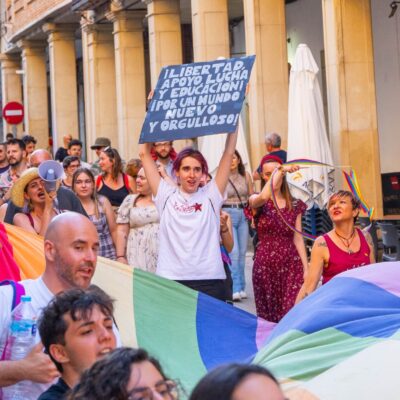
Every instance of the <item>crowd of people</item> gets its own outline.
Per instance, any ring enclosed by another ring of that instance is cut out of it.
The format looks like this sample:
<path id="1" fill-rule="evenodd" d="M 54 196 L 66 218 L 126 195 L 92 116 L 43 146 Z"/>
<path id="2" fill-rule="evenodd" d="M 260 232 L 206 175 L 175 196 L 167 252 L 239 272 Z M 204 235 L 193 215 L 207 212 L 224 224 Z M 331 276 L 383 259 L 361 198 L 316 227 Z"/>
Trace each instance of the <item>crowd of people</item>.
<path id="1" fill-rule="evenodd" d="M 229 134 L 215 176 L 208 174 L 207 160 L 196 148 L 185 148 L 177 154 L 171 142 L 148 143 L 140 145 L 138 157 L 125 163 L 107 138 L 98 138 L 91 148 L 98 157 L 92 165 L 82 161 L 82 142 L 67 135 L 55 158 L 62 164 L 64 176 L 59 178 L 55 191 L 47 191 L 38 167 L 53 158 L 47 150 L 35 148 L 35 137 L 11 138 L 0 146 L 0 220 L 44 237 L 45 271 L 39 279 L 22 281 L 24 292 L 32 297 L 34 306 L 39 315 L 38 345 L 23 359 L 18 361 L 0 360 L 0 389 L 24 380 L 33 381 L 32 399 L 101 399 L 179 399 L 179 385 L 165 375 L 159 363 L 141 349 L 122 348 L 113 317 L 113 304 L 106 291 L 91 285 L 98 255 L 156 274 L 228 303 L 246 299 L 245 263 L 250 231 L 256 231 L 252 277 L 257 315 L 271 322 L 279 322 L 292 307 L 338 273 L 374 262 L 371 236 L 355 226 L 360 207 L 359 201 L 349 191 L 339 191 L 330 198 L 327 208 L 334 229 L 315 240 L 309 260 L 301 231 L 301 221 L 307 205 L 291 196 L 285 174 L 299 171 L 299 165 L 286 165 L 286 154 L 276 133 L 265 136 L 267 152 L 251 175 L 236 148 L 237 132 Z M 189 399 L 259 399 L 267 390 L 271 399 L 284 399 L 275 379 L 268 371 L 256 366 L 230 365 L 216 369 L 199 382 Z M 0 303 L 3 311 L 0 317 L 0 355 L 4 349 L 11 316 L 12 288 L 0 286 Z M 264 183 L 255 193 L 254 182 L 258 178 Z"/>

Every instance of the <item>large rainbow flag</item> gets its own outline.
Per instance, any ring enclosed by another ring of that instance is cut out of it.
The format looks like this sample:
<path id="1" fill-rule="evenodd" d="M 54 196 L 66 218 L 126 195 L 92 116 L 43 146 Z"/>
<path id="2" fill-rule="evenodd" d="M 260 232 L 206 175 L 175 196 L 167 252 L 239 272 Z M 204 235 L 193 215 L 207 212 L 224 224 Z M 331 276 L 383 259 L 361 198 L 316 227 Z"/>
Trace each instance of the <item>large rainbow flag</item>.
<path id="1" fill-rule="evenodd" d="M 284 319 L 276 326 L 245 312 L 175 283 L 106 259 L 99 257 L 94 281 L 116 299 L 116 318 L 124 344 L 134 346 L 142 346 L 159 359 L 170 377 L 179 379 L 188 392 L 205 373 L 216 365 L 232 361 L 258 363 L 267 367 L 278 377 L 288 398 L 294 400 L 320 399 L 333 400 L 375 399 L 394 400 L 400 398 L 400 381 L 397 377 L 400 366 L 400 262 L 378 264 L 353 270 L 340 275 L 319 289 L 290 311 Z M 36 277 L 42 272 L 44 264 L 42 239 L 37 236 L 27 234 L 18 228 L 7 225 L 1 240 L 11 244 L 9 251 L 17 261 L 22 277 Z"/>

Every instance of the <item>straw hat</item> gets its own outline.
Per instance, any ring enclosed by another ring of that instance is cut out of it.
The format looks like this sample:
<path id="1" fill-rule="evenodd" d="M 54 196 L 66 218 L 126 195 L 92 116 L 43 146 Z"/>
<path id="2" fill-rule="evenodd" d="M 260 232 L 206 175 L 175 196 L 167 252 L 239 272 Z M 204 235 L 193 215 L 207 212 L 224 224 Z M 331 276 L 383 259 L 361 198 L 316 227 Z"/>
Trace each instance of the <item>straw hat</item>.
<path id="1" fill-rule="evenodd" d="M 33 180 L 39 177 L 38 168 L 29 168 L 22 173 L 20 177 L 13 185 L 11 191 L 11 199 L 14 204 L 18 207 L 23 207 L 25 201 L 24 192 L 27 185 Z"/>

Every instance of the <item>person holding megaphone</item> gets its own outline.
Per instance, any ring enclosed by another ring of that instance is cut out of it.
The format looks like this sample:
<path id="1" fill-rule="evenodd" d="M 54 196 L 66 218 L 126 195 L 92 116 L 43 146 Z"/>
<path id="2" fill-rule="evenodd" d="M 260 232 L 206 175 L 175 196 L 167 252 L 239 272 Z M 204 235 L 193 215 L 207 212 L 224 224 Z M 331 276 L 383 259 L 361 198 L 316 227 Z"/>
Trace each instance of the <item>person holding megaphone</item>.
<path id="1" fill-rule="evenodd" d="M 22 212 L 16 213 L 13 220 L 14 225 L 19 226 L 27 231 L 43 236 L 45 233 L 50 222 L 59 212 L 55 206 L 55 202 L 59 183 L 57 182 L 62 175 L 62 168 L 57 162 L 51 161 L 47 161 L 41 164 L 39 168 L 28 168 L 15 183 L 12 188 L 11 193 L 12 202 L 18 207 L 22 207 Z"/>

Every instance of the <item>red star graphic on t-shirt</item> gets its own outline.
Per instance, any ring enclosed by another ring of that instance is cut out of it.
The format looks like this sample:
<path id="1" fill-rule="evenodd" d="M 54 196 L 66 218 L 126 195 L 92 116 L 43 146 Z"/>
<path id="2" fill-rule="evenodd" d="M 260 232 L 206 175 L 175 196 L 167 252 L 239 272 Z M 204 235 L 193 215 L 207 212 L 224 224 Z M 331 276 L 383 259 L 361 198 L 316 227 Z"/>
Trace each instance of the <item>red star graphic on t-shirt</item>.
<path id="1" fill-rule="evenodd" d="M 202 204 L 196 203 L 193 205 L 194 209 L 195 212 L 200 211 L 200 212 L 202 211 L 201 206 L 202 208 Z"/>

